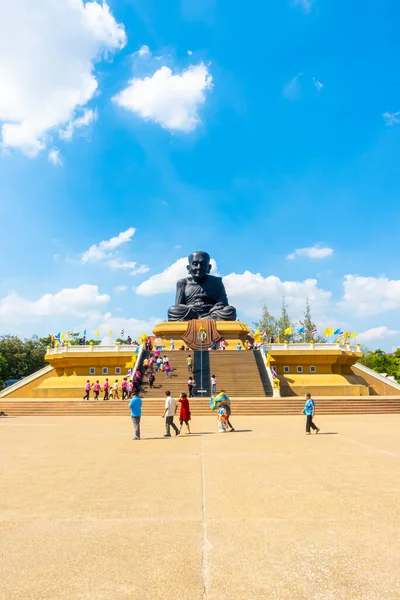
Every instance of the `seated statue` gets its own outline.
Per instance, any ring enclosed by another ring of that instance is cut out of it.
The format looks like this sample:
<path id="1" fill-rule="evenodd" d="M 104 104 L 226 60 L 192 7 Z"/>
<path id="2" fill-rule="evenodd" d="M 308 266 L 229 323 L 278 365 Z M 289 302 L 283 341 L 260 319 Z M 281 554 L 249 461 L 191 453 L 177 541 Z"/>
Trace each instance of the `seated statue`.
<path id="1" fill-rule="evenodd" d="M 188 321 L 194 319 L 208 319 L 226 321 L 232 321 L 236 320 L 236 309 L 229 305 L 224 285 L 220 277 L 209 275 L 211 269 L 210 258 L 208 253 L 196 251 L 188 256 L 189 264 L 187 268 L 189 273 L 189 277 L 177 281 L 176 304 L 168 310 L 168 321 Z"/>

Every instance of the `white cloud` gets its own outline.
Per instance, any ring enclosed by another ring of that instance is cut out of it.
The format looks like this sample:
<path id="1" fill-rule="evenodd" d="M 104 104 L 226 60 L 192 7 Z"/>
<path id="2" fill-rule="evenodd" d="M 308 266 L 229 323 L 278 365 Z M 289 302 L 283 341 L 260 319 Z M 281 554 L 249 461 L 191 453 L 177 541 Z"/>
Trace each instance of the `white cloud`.
<path id="1" fill-rule="evenodd" d="M 282 92 L 284 96 L 289 100 L 297 100 L 300 96 L 302 91 L 302 87 L 300 82 L 300 78 L 302 75 L 302 73 L 299 73 L 289 81 L 284 87 Z"/>
<path id="2" fill-rule="evenodd" d="M 1 139 L 4 147 L 20 149 L 32 158 L 47 146 L 51 138 L 52 130 L 74 120 L 76 108 L 83 107 L 93 98 L 98 86 L 94 71 L 94 64 L 125 45 L 126 37 L 123 26 L 116 22 L 106 3 L 90 2 L 85 3 L 81 0 L 16 0 L 2 3 L 0 26 L 0 105 Z"/>
<path id="3" fill-rule="evenodd" d="M 110 301 L 110 297 L 106 294 L 100 294 L 98 286 L 96 285 L 83 284 L 76 288 L 66 288 L 54 294 L 48 293 L 36 300 L 25 299 L 15 292 L 10 292 L 7 296 L 0 299 L 0 322 L 5 323 L 9 326 L 17 325 L 23 323 L 44 319 L 48 320 L 55 316 L 83 317 L 91 314 L 102 308 Z"/>
<path id="4" fill-rule="evenodd" d="M 350 275 L 346 275 L 343 280 L 344 294 L 343 299 L 338 305 L 345 310 L 351 311 L 359 316 L 367 316 L 381 313 L 388 310 L 400 308 L 400 280 L 390 280 L 385 277 L 363 277 Z"/>
<path id="5" fill-rule="evenodd" d="M 107 345 L 111 343 L 114 344 L 116 338 L 120 336 L 121 329 L 125 329 L 125 338 L 129 335 L 134 340 L 140 337 L 143 332 L 149 335 L 151 335 L 156 324 L 160 323 L 163 319 L 159 318 L 139 319 L 132 318 L 114 317 L 109 313 L 100 316 L 100 318 L 93 322 L 92 329 L 98 329 L 102 340 L 102 344 Z M 113 333 L 113 337 L 112 340 L 109 336 L 110 329 Z"/>
<path id="6" fill-rule="evenodd" d="M 293 253 L 287 255 L 286 259 L 292 260 L 299 256 L 301 257 L 303 256 L 312 259 L 321 259 L 326 258 L 334 254 L 334 250 L 331 248 L 322 246 L 316 243 L 313 247 L 303 248 L 296 249 Z"/>
<path id="7" fill-rule="evenodd" d="M 385 120 L 385 125 L 388 126 L 392 126 L 400 123 L 400 111 L 392 113 L 388 112 L 383 113 L 383 115 L 382 115 Z"/>
<path id="8" fill-rule="evenodd" d="M 127 290 L 128 288 L 128 286 L 124 285 L 120 285 L 115 288 L 115 292 L 118 294 L 119 294 Z"/>
<path id="9" fill-rule="evenodd" d="M 308 297 L 313 313 L 313 317 L 317 320 L 326 309 L 331 298 L 331 292 L 319 288 L 317 279 L 309 279 L 302 281 L 281 281 L 279 277 L 273 276 L 264 277 L 259 273 L 254 274 L 247 270 L 242 274 L 231 273 L 223 278 L 229 301 L 246 315 L 254 317 L 260 315 L 261 304 L 264 300 L 272 313 L 279 314 L 283 295 L 291 317 L 295 319 L 303 316 L 306 300 Z"/>
<path id="10" fill-rule="evenodd" d="M 126 261 L 122 261 L 118 258 L 116 259 L 109 260 L 107 264 L 113 269 L 117 270 L 118 269 L 126 270 L 129 269 L 134 269 L 136 266 L 136 262 Z"/>
<path id="11" fill-rule="evenodd" d="M 137 52 L 137 54 L 141 57 L 143 57 L 151 55 L 150 49 L 149 46 L 145 45 L 142 45 Z"/>
<path id="12" fill-rule="evenodd" d="M 193 53 L 193 51 L 191 50 L 187 50 L 187 53 L 190 57 Z"/>
<path id="13" fill-rule="evenodd" d="M 150 269 L 148 266 L 144 265 L 140 265 L 140 266 L 134 269 L 130 274 L 131 275 L 133 275 L 144 274 L 151 270 Z"/>
<path id="14" fill-rule="evenodd" d="M 80 117 L 78 117 L 68 123 L 65 129 L 59 131 L 59 135 L 61 139 L 66 140 L 71 140 L 76 129 L 86 128 L 97 119 L 97 111 L 90 109 L 85 109 Z"/>
<path id="15" fill-rule="evenodd" d="M 314 0 L 293 0 L 293 4 L 294 6 L 298 6 L 306 13 L 310 13 L 312 9 L 313 3 L 314 5 Z"/>
<path id="16" fill-rule="evenodd" d="M 313 82 L 314 86 L 317 90 L 319 92 L 321 91 L 324 86 L 322 82 L 318 81 L 314 76 L 313 78 Z"/>
<path id="17" fill-rule="evenodd" d="M 186 267 L 188 263 L 188 259 L 185 257 L 179 259 L 162 272 L 154 275 L 140 284 L 135 290 L 137 294 L 145 296 L 171 292 L 175 290 L 177 280 L 189 276 Z M 218 271 L 217 269 L 217 265 L 214 259 L 211 259 L 212 270 L 211 273 L 216 275 Z"/>
<path id="18" fill-rule="evenodd" d="M 129 227 L 126 231 L 122 232 L 108 240 L 93 245 L 81 255 L 81 262 L 85 263 L 92 262 L 97 262 L 110 256 L 110 252 L 118 247 L 122 244 L 129 242 L 137 230 L 133 227 Z"/>
<path id="19" fill-rule="evenodd" d="M 206 99 L 205 92 L 212 88 L 212 77 L 204 63 L 192 65 L 180 73 L 174 74 L 169 67 L 163 66 L 152 75 L 142 78 L 134 78 L 129 82 L 128 86 L 113 98 L 118 105 L 133 112 L 143 119 L 153 121 L 170 130 L 188 132 L 193 131 L 200 122 L 198 111 Z"/>
<path id="20" fill-rule="evenodd" d="M 368 330 L 362 333 L 357 335 L 357 340 L 361 343 L 365 343 L 373 341 L 381 340 L 391 336 L 400 334 L 400 330 L 394 330 L 390 329 L 386 326 L 380 326 Z"/>
<path id="21" fill-rule="evenodd" d="M 51 163 L 56 166 L 63 166 L 63 163 L 59 155 L 60 151 L 56 148 L 54 148 L 48 153 L 48 157 Z"/>

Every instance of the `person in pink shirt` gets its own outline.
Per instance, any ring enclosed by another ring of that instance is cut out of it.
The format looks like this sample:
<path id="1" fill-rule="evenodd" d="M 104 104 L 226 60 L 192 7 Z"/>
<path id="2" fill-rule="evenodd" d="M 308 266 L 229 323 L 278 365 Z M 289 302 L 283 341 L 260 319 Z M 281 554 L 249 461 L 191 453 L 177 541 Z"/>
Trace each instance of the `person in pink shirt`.
<path id="1" fill-rule="evenodd" d="M 99 381 L 97 380 L 93 387 L 94 392 L 95 396 L 95 400 L 98 400 L 99 394 L 101 390 Z"/>
<path id="2" fill-rule="evenodd" d="M 83 400 L 89 400 L 89 396 L 92 385 L 88 379 L 85 385 L 85 397 L 84 395 Z"/>
<path id="3" fill-rule="evenodd" d="M 171 369 L 169 363 L 167 363 L 169 362 L 165 363 L 164 367 L 166 376 L 167 378 L 169 375 L 169 373 Z"/>
<path id="4" fill-rule="evenodd" d="M 122 382 L 121 386 L 122 390 L 122 400 L 125 400 L 127 396 L 127 378 L 125 377 Z"/>
<path id="5" fill-rule="evenodd" d="M 104 396 L 103 400 L 108 400 L 109 398 L 109 382 L 107 377 L 103 385 L 104 392 Z"/>
<path id="6" fill-rule="evenodd" d="M 128 388 L 128 398 L 131 399 L 133 395 L 133 382 L 131 379 L 128 383 L 127 390 Z"/>

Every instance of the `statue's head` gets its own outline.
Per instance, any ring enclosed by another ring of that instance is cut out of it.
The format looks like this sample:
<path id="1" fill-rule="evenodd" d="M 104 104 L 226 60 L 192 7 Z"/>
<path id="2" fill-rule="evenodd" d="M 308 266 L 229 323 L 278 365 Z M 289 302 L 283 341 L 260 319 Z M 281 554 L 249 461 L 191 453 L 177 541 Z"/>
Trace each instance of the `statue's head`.
<path id="1" fill-rule="evenodd" d="M 201 251 L 195 251 L 189 255 L 188 259 L 189 263 L 187 269 L 189 273 L 195 282 L 205 279 L 210 272 L 211 271 L 210 256 L 208 253 Z"/>

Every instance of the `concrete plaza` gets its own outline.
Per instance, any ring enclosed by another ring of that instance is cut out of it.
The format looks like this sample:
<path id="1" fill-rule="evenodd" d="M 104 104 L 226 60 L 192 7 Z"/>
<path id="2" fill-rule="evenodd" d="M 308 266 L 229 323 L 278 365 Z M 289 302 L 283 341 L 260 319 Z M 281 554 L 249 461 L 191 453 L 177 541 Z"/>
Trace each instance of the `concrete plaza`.
<path id="1" fill-rule="evenodd" d="M 304 417 L 233 417 L 236 433 L 217 434 L 214 417 L 195 418 L 191 424 L 195 434 L 163 439 L 162 417 L 143 417 L 141 442 L 133 441 L 132 423 L 128 417 L 28 417 L 0 418 L 0 598 L 6 600 L 115 600 L 120 599 L 201 600 L 398 600 L 400 596 L 399 559 L 400 543 L 400 415 L 315 416 L 322 434 L 304 435 Z"/>

